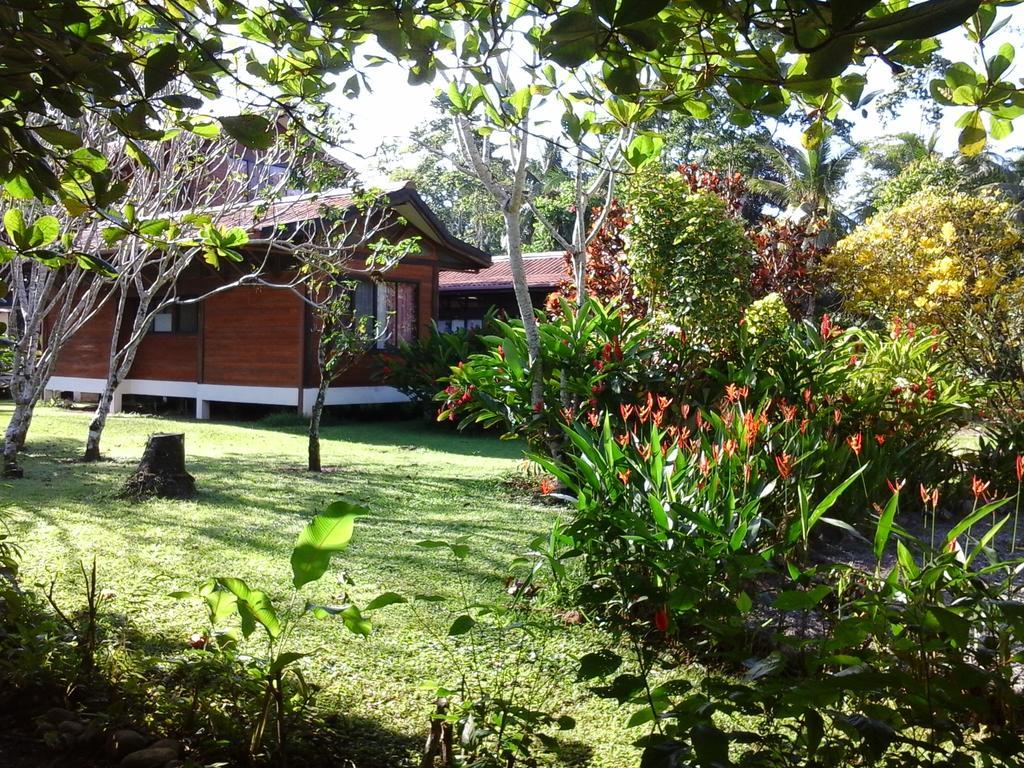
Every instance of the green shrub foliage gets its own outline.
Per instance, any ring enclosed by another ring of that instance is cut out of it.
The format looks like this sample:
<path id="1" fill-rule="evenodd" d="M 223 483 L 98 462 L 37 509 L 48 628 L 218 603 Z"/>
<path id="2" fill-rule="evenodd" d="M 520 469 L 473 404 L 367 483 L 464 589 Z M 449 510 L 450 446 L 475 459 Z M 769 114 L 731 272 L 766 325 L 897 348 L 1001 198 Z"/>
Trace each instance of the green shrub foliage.
<path id="1" fill-rule="evenodd" d="M 714 351 L 727 347 L 747 301 L 753 246 L 746 236 L 740 222 L 730 216 L 726 202 L 717 195 L 705 192 L 692 192 L 690 185 L 681 174 L 648 171 L 638 177 L 629 191 L 628 207 L 631 219 L 626 231 L 630 269 L 640 292 L 648 297 L 659 321 L 679 326 L 694 343 Z"/>

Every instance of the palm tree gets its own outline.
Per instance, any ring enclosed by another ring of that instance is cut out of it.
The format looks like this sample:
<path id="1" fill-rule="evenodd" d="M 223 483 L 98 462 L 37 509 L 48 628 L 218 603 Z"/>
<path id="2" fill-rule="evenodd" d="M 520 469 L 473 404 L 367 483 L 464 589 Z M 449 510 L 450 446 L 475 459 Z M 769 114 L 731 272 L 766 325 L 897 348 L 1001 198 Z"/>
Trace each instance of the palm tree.
<path id="1" fill-rule="evenodd" d="M 848 228 L 850 219 L 838 209 L 837 200 L 852 164 L 859 157 L 859 148 L 853 145 L 839 148 L 827 137 L 816 148 L 804 150 L 788 146 L 768 148 L 766 154 L 773 170 L 781 176 L 781 180 L 758 178 L 749 180 L 748 189 L 770 199 L 784 211 L 783 215 L 792 218 L 804 218 L 815 215 L 825 219 L 831 232 L 838 233 Z"/>

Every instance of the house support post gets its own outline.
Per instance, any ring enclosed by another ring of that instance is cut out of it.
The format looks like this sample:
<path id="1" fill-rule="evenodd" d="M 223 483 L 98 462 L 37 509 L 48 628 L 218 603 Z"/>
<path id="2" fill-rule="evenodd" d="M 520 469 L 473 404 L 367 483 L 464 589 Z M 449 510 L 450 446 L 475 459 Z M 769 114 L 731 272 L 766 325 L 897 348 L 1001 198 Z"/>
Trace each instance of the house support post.
<path id="1" fill-rule="evenodd" d="M 122 395 L 119 391 L 115 390 L 112 394 L 108 414 L 117 414 L 121 412 L 123 408 Z"/>
<path id="2" fill-rule="evenodd" d="M 210 416 L 210 407 L 209 402 L 200 398 L 196 398 L 196 405 L 195 418 L 198 420 L 209 420 Z"/>

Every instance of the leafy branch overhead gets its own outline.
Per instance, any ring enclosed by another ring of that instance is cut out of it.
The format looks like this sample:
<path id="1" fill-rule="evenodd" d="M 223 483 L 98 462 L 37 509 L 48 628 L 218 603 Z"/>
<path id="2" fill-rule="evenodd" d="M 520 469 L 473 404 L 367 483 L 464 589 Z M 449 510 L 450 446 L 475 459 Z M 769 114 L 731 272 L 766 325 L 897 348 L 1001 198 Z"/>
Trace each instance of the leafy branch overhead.
<path id="1" fill-rule="evenodd" d="M 46 0 L 0 10 L 0 30 L 6 43 L 0 53 L 0 67 L 6 86 L 0 97 L 0 179 L 11 196 L 81 203 L 77 190 L 87 186 L 89 205 L 110 206 L 124 194 L 123 184 L 106 172 L 101 151 L 85 146 L 75 123 L 91 115 L 112 125 L 127 145 L 166 138 L 182 130 L 206 136 L 222 131 L 249 148 L 266 148 L 274 139 L 272 113 L 299 122 L 322 111 L 341 74 L 341 94 L 352 99 L 372 80 L 370 69 L 390 58 L 405 63 L 412 83 L 432 82 L 439 71 L 439 55 L 454 53 L 480 83 L 491 79 L 490 52 L 481 43 L 495 24 L 524 23 L 543 64 L 574 68 L 591 61 L 600 61 L 604 86 L 622 98 L 653 97 L 660 108 L 706 118 L 712 87 L 723 86 L 733 106 L 732 120 L 748 124 L 755 113 L 782 115 L 796 100 L 808 110 L 816 126 L 807 135 L 812 144 L 822 136 L 821 122 L 836 117 L 842 104 L 860 105 L 866 80 L 859 68 L 873 58 L 897 70 L 926 64 L 939 45 L 934 36 L 962 25 L 976 42 L 998 28 L 997 9 L 1017 5 L 1016 0 L 923 0 L 919 2 L 868 0 L 783 0 L 771 4 L 721 0 L 590 0 L 570 5 L 543 0 L 423 2 L 415 0 L 359 0 L 330 6 L 288 0 L 152 3 L 97 4 L 86 0 Z M 962 66 L 932 91 L 941 102 L 969 108 L 963 121 L 965 151 L 977 151 L 986 133 L 1003 137 L 1024 104 L 1021 86 L 1007 77 L 1013 52 L 1004 46 L 973 80 Z M 242 114 L 210 116 L 208 104 L 229 95 L 241 95 Z M 499 109 L 522 110 L 532 92 L 513 93 Z M 375 41 L 387 55 L 367 55 L 363 43 Z M 657 82 L 644 83 L 640 73 L 657 73 Z M 457 107 L 465 93 L 449 93 Z M 454 34 L 457 25 L 469 30 L 468 36 Z"/>

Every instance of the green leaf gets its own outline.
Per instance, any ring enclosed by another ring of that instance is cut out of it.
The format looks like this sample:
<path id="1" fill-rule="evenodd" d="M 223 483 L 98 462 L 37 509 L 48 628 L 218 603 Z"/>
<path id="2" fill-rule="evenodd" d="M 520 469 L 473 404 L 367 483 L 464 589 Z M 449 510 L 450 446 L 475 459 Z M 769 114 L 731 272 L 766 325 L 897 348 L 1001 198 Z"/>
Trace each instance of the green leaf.
<path id="1" fill-rule="evenodd" d="M 988 68 L 990 76 L 993 81 L 997 81 L 1006 71 L 1011 65 L 1015 56 L 1015 51 L 1014 46 L 1008 42 L 1001 45 L 997 53 L 988 60 Z"/>
<path id="2" fill-rule="evenodd" d="M 642 134 L 635 137 L 624 151 L 627 162 L 634 170 L 639 169 L 659 156 L 664 145 L 663 137 L 651 134 Z"/>
<path id="3" fill-rule="evenodd" d="M 458 636 L 468 633 L 476 623 L 474 619 L 467 614 L 463 614 L 455 619 L 449 629 L 448 636 Z"/>
<path id="4" fill-rule="evenodd" d="M 876 560 L 880 561 L 886 545 L 889 539 L 895 516 L 899 507 L 899 494 L 894 492 L 879 518 L 876 528 L 873 546 L 873 550 Z"/>
<path id="5" fill-rule="evenodd" d="M 30 248 L 39 248 L 47 246 L 56 240 L 60 233 L 60 224 L 57 218 L 51 215 L 47 215 L 41 217 L 35 221 L 29 229 L 28 238 Z"/>
<path id="6" fill-rule="evenodd" d="M 56 126 L 42 126 L 33 129 L 38 135 L 50 144 L 71 150 L 76 149 L 81 147 L 83 143 L 81 137 L 77 134 L 71 131 L 60 128 Z"/>
<path id="7" fill-rule="evenodd" d="M 177 66 L 180 54 L 177 44 L 165 43 L 152 50 L 147 57 L 143 72 L 144 84 L 144 91 L 147 98 L 154 95 L 174 79 L 177 74 Z"/>
<path id="8" fill-rule="evenodd" d="M 605 33 L 605 29 L 594 15 L 582 10 L 573 9 L 559 16 L 552 24 L 543 40 L 545 52 L 557 63 L 569 68 L 579 66 L 590 59 L 595 55 L 601 35 Z"/>
<path id="9" fill-rule="evenodd" d="M 268 676 L 272 677 L 284 670 L 288 666 L 301 659 L 309 655 L 309 654 L 297 652 L 284 652 L 277 655 L 268 669 Z"/>
<path id="10" fill-rule="evenodd" d="M 293 573 L 293 584 L 297 588 L 321 578 L 328 569 L 332 553 L 344 551 L 352 537 L 356 518 L 368 515 L 369 509 L 343 501 L 335 501 L 324 512 L 314 517 L 300 534 L 292 553 L 291 562 Z"/>
<path id="11" fill-rule="evenodd" d="M 24 250 L 27 246 L 26 232 L 23 212 L 17 208 L 9 208 L 4 215 L 4 223 L 5 229 L 10 239 L 19 248 Z"/>
<path id="12" fill-rule="evenodd" d="M 988 515 L 992 514 L 1008 502 L 1004 499 L 1002 499 L 983 506 L 975 510 L 970 514 L 965 517 L 950 530 L 944 542 L 946 549 L 962 534 L 969 529 L 980 520 Z"/>
<path id="13" fill-rule="evenodd" d="M 363 617 L 359 609 L 353 605 L 349 605 L 340 614 L 342 618 L 344 625 L 350 632 L 364 637 L 370 635 L 372 628 L 371 622 Z"/>
<path id="14" fill-rule="evenodd" d="M 981 0 L 927 0 L 885 15 L 865 20 L 851 28 L 850 34 L 860 37 L 867 37 L 880 43 L 891 41 L 926 38 L 935 36 L 961 25 L 976 12 L 981 4 Z"/>
<path id="15" fill-rule="evenodd" d="M 668 6 L 670 0 L 623 0 L 614 15 L 614 22 L 616 26 L 624 26 L 648 19 L 655 16 Z"/>
<path id="16" fill-rule="evenodd" d="M 259 115 L 249 114 L 217 118 L 226 132 L 244 146 L 254 149 L 265 150 L 272 147 L 275 139 L 275 133 L 273 125 L 268 119 Z"/>
<path id="17" fill-rule="evenodd" d="M 589 653 L 580 658 L 576 679 L 580 681 L 609 676 L 619 669 L 622 663 L 622 658 L 617 654 L 609 650 L 602 650 L 593 653 Z"/>
<path id="18" fill-rule="evenodd" d="M 987 143 L 987 133 L 982 120 L 980 112 L 976 111 L 967 114 L 967 119 L 958 138 L 959 150 L 966 156 L 974 156 L 983 151 Z"/>
<path id="19" fill-rule="evenodd" d="M 400 595 L 394 592 L 385 592 L 373 599 L 370 603 L 365 606 L 366 611 L 376 610 L 390 605 L 408 603 L 407 599 Z"/>
<path id="20" fill-rule="evenodd" d="M 691 742 L 700 766 L 726 766 L 730 764 L 729 755 L 729 735 L 713 725 L 701 723 L 693 727 L 691 731 Z"/>
<path id="21" fill-rule="evenodd" d="M 781 611 L 806 610 L 815 607 L 822 599 L 833 591 L 829 585 L 819 585 L 806 591 L 796 590 L 782 592 L 775 600 L 773 604 L 774 608 Z"/>
<path id="22" fill-rule="evenodd" d="M 281 627 L 279 619 L 269 597 L 263 592 L 259 590 L 251 590 L 243 580 L 232 577 L 223 577 L 216 579 L 216 583 L 236 596 L 237 600 L 236 607 L 242 621 L 242 633 L 247 637 L 252 633 L 255 623 L 262 625 L 270 637 L 275 639 L 280 635 Z"/>

